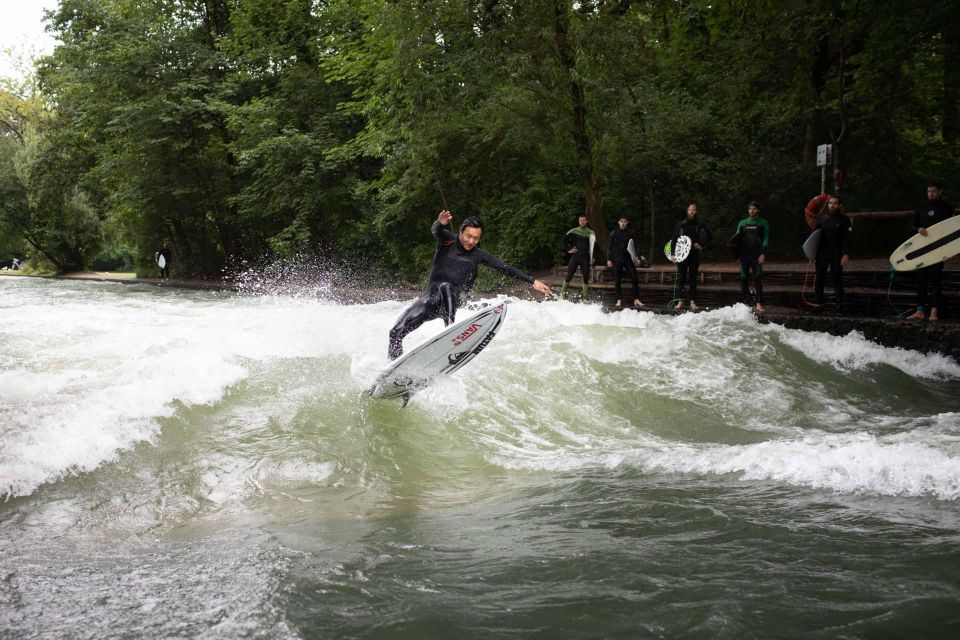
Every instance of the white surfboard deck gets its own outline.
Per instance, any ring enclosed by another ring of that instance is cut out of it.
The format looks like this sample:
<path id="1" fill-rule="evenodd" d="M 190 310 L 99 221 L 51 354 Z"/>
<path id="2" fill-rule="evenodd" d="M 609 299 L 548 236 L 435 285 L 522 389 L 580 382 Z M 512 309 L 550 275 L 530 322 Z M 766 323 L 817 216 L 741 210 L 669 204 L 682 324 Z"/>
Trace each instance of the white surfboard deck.
<path id="1" fill-rule="evenodd" d="M 634 240 L 630 239 L 628 242 L 627 249 L 629 255 L 632 261 L 635 265 L 639 264 L 639 257 L 634 244 Z"/>
<path id="2" fill-rule="evenodd" d="M 481 352 L 494 337 L 506 316 L 507 300 L 491 305 L 466 319 L 448 327 L 434 337 L 398 358 L 379 376 L 367 393 L 374 398 L 403 398 L 405 406 L 413 394 L 429 386 L 439 377 L 449 375 L 463 366 Z"/>
<path id="3" fill-rule="evenodd" d="M 667 258 L 676 263 L 680 263 L 686 260 L 690 253 L 692 246 L 692 240 L 687 236 L 680 236 L 677 240 L 673 248 L 673 252 L 671 254 L 671 242 L 667 242 L 664 248 L 664 252 Z"/>
<path id="4" fill-rule="evenodd" d="M 815 261 L 817 257 L 817 254 L 823 231 L 820 229 L 815 229 L 808 237 L 802 246 L 802 250 L 806 258 L 811 261 Z"/>
<path id="5" fill-rule="evenodd" d="M 157 260 L 157 265 L 158 265 L 160 269 L 164 269 L 166 266 L 166 260 L 164 256 L 160 254 Z"/>
<path id="6" fill-rule="evenodd" d="M 960 216 L 955 216 L 933 225 L 927 229 L 928 235 L 924 236 L 916 234 L 899 246 L 890 256 L 890 263 L 896 271 L 909 271 L 936 264 L 941 262 L 960 253 Z"/>

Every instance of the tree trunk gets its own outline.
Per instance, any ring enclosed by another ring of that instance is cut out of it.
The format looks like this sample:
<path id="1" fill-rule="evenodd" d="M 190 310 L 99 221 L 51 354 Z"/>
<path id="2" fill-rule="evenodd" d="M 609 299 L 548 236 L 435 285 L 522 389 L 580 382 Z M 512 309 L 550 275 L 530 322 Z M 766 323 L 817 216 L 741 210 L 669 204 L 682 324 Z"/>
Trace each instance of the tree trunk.
<path id="1" fill-rule="evenodd" d="M 587 126 L 587 113 L 584 88 L 577 75 L 575 56 L 569 33 L 569 20 L 566 2 L 554 0 L 554 28 L 558 59 L 566 74 L 571 102 L 571 112 L 578 173 L 584 190 L 585 204 L 585 211 L 591 227 L 597 236 L 597 242 L 604 254 L 609 234 L 602 216 L 602 196 L 593 170 L 592 155 L 592 143 Z"/>

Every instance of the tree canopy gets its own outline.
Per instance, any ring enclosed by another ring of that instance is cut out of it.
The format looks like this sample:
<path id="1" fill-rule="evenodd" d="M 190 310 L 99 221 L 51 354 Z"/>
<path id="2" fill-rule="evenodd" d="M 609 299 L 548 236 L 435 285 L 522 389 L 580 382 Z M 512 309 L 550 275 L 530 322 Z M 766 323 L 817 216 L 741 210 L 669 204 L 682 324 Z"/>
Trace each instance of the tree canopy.
<path id="1" fill-rule="evenodd" d="M 523 267 L 544 267 L 561 260 L 561 236 L 584 211 L 602 241 L 619 216 L 626 214 L 651 245 L 663 242 L 689 201 L 698 201 L 703 216 L 721 239 L 755 198 L 773 227 L 774 246 L 790 253 L 803 231 L 802 208 L 821 185 L 814 157 L 817 144 L 833 143 L 839 189 L 850 210 L 912 208 L 929 176 L 951 183 L 960 165 L 960 46 L 952 28 L 960 23 L 957 3 L 865 0 L 732 1 L 592 0 L 62 0 L 47 22 L 60 44 L 38 63 L 36 84 L 0 86 L 0 250 L 39 254 L 60 270 L 78 269 L 126 253 L 145 270 L 162 240 L 170 241 L 182 274 L 211 277 L 271 258 L 314 256 L 404 277 L 421 275 L 433 252 L 428 226 L 440 208 L 485 218 L 487 247 Z"/>

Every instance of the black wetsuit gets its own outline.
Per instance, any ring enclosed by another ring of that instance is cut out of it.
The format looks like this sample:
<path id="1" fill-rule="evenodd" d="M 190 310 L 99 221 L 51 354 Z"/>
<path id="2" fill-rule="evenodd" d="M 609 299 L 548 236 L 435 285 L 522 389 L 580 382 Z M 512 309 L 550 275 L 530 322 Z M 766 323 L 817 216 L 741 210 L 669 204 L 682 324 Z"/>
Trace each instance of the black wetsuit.
<path id="1" fill-rule="evenodd" d="M 849 218 L 840 212 L 819 217 L 817 228 L 821 230 L 821 236 L 816 257 L 816 282 L 815 291 L 817 304 L 822 306 L 823 302 L 827 271 L 831 273 L 836 299 L 836 305 L 838 309 L 842 306 L 844 295 L 842 257 L 849 254 L 852 240 L 852 225 Z"/>
<path id="2" fill-rule="evenodd" d="M 156 254 L 156 259 L 158 262 L 161 255 L 164 259 L 165 263 L 164 268 L 160 268 L 160 280 L 169 279 L 169 272 L 171 261 L 171 251 L 165 247 L 159 250 Z"/>
<path id="3" fill-rule="evenodd" d="M 684 291 L 688 274 L 690 278 L 690 299 L 695 301 L 699 277 L 700 255 L 701 250 L 692 245 L 697 242 L 703 246 L 712 240 L 712 236 L 707 227 L 697 219 L 690 220 L 685 218 L 676 225 L 671 244 L 671 252 L 675 249 L 676 243 L 681 236 L 689 236 L 691 243 L 691 248 L 687 258 L 683 262 L 677 263 L 678 277 L 678 286 L 676 297 L 682 300 L 684 296 Z"/>
<path id="4" fill-rule="evenodd" d="M 944 268 L 944 262 L 917 269 L 917 310 L 926 310 L 928 288 L 932 289 L 930 308 L 940 308 L 942 293 L 942 275 Z M 922 228 L 927 228 L 948 219 L 954 215 L 954 208 L 942 200 L 930 201 L 929 200 L 919 206 L 915 211 L 910 229 L 915 234 Z"/>
<path id="5" fill-rule="evenodd" d="M 401 355 L 403 338 L 429 320 L 442 318 L 446 326 L 454 321 L 461 294 L 469 291 L 474 283 L 479 265 L 483 264 L 516 279 L 532 284 L 535 280 L 530 276 L 504 263 L 490 254 L 478 248 L 467 250 L 461 245 L 457 236 L 442 227 L 439 221 L 435 221 L 431 229 L 438 242 L 427 287 L 423 294 L 400 316 L 389 334 L 388 356 L 392 361 Z"/>
<path id="6" fill-rule="evenodd" d="M 628 247 L 631 240 L 633 241 L 635 250 L 640 244 L 635 230 L 631 228 L 624 230 L 617 228 L 609 235 L 607 247 L 607 255 L 612 264 L 616 300 L 622 300 L 622 292 L 621 285 L 623 273 L 626 272 L 631 281 L 634 301 L 639 299 L 638 279 L 632 257 L 629 252 Z"/>

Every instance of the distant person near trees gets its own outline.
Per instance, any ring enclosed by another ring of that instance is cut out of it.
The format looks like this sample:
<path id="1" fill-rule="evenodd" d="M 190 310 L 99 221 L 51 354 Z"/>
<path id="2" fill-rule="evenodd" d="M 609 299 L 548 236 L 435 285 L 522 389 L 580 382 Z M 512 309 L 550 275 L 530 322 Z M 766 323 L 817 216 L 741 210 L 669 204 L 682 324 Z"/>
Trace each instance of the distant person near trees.
<path id="1" fill-rule="evenodd" d="M 769 226 L 766 220 L 760 216 L 760 209 L 756 201 L 751 201 L 748 206 L 748 217 L 740 221 L 737 227 L 737 234 L 739 234 L 739 249 L 741 290 L 745 303 L 749 305 L 754 305 L 754 311 L 759 314 L 764 313 L 762 280 L 765 261 L 765 255 L 769 242 Z M 750 294 L 749 283 L 749 275 L 752 270 L 756 294 L 754 299 Z"/>
<path id="2" fill-rule="evenodd" d="M 941 304 L 942 288 L 941 280 L 944 267 L 944 262 L 939 263 L 917 269 L 917 300 L 916 311 L 907 319 L 916 320 L 921 320 L 927 317 L 932 321 L 938 321 L 938 310 Z M 927 201 L 916 208 L 911 225 L 911 232 L 925 236 L 929 235 L 927 229 L 935 224 L 951 218 L 954 214 L 954 208 L 942 200 L 944 188 L 941 182 L 929 180 L 927 188 Z M 929 315 L 927 315 L 927 297 L 928 289 L 932 289 L 930 298 Z"/>
<path id="3" fill-rule="evenodd" d="M 635 230 L 629 227 L 629 219 L 623 214 L 618 220 L 618 227 L 609 236 L 607 247 L 607 266 L 612 269 L 614 281 L 616 301 L 615 306 L 621 309 L 623 305 L 621 284 L 624 271 L 631 278 L 633 297 L 633 307 L 638 308 L 644 306 L 639 297 L 638 280 L 634 262 L 634 257 L 630 252 L 630 243 L 633 242 L 634 252 L 639 245 L 639 241 Z"/>
<path id="4" fill-rule="evenodd" d="M 685 236 L 689 237 L 691 244 L 690 252 L 685 260 L 677 264 L 677 278 L 678 286 L 677 295 L 679 299 L 673 308 L 679 310 L 683 308 L 685 290 L 688 274 L 690 279 L 689 294 L 690 309 L 695 311 L 699 308 L 695 301 L 699 277 L 700 255 L 706 244 L 712 240 L 712 236 L 709 230 L 698 218 L 698 208 L 696 203 L 690 203 L 687 208 L 686 217 L 676 225 L 671 242 L 671 252 L 675 249 L 676 244 L 680 237 Z"/>
<path id="5" fill-rule="evenodd" d="M 155 254 L 155 260 L 160 271 L 160 280 L 168 280 L 171 262 L 171 252 L 168 247 L 168 243 L 163 241 L 162 246 Z"/>
<path id="6" fill-rule="evenodd" d="M 566 299 L 568 287 L 575 274 L 578 266 L 582 275 L 582 301 L 586 302 L 588 298 L 593 249 L 595 241 L 595 234 L 588 226 L 588 219 L 586 215 L 579 215 L 578 220 L 578 226 L 568 231 L 564 238 L 564 245 L 569 257 L 567 273 L 561 288 L 561 297 Z"/>
<path id="7" fill-rule="evenodd" d="M 844 298 L 843 271 L 849 261 L 850 246 L 852 242 L 852 222 L 843 212 L 843 207 L 839 197 L 832 194 L 827 201 L 827 211 L 818 218 L 816 228 L 822 230 L 816 256 L 816 302 L 819 308 L 823 308 L 824 291 L 828 268 L 830 272 L 835 292 L 835 307 L 837 311 L 841 310 Z"/>

